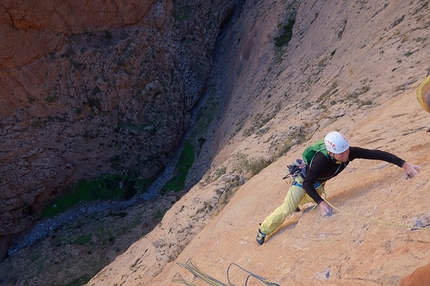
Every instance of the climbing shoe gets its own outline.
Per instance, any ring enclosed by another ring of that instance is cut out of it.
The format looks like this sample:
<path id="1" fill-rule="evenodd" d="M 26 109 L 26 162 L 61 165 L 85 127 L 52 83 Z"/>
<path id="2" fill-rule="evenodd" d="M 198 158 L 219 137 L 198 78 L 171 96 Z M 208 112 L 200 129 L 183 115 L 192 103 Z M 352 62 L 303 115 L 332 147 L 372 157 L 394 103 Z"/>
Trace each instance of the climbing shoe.
<path id="1" fill-rule="evenodd" d="M 257 234 L 256 241 L 259 245 L 262 245 L 263 244 L 265 240 L 266 234 L 262 233 L 260 229 Z"/>

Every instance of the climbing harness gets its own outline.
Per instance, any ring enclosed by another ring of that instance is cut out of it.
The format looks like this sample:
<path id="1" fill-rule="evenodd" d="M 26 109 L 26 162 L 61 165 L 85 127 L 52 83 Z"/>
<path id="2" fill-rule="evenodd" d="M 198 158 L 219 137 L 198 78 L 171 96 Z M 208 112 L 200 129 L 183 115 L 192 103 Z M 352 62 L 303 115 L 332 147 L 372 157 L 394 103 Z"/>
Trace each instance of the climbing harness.
<path id="1" fill-rule="evenodd" d="M 292 185 L 299 186 L 297 187 L 303 188 L 303 185 L 296 181 L 293 181 Z M 321 183 L 319 182 L 318 182 L 314 184 L 314 187 L 315 189 L 319 187 L 320 185 L 321 187 Z"/>
<path id="2" fill-rule="evenodd" d="M 324 199 L 330 207 L 340 212 L 356 218 L 362 219 L 368 221 L 377 223 L 382 224 L 400 227 L 407 228 L 413 230 L 425 230 L 430 231 L 430 227 L 426 227 L 429 225 L 424 226 L 408 225 L 392 222 L 385 221 L 381 220 L 373 219 L 363 216 L 351 213 L 348 212 L 340 209 L 331 204 L 325 197 Z"/>
<path id="3" fill-rule="evenodd" d="M 186 263 L 177 263 L 178 265 L 183 267 L 189 270 L 193 274 L 197 277 L 202 279 L 209 284 L 213 286 L 235 286 L 230 281 L 229 273 L 231 266 L 235 266 L 248 274 L 248 275 L 244 284 L 246 286 L 248 282 L 249 278 L 253 277 L 259 280 L 265 284 L 263 285 L 270 286 L 280 286 L 280 285 L 269 281 L 266 279 L 247 270 L 243 268 L 235 263 L 230 264 L 227 270 L 227 274 L 228 284 L 225 284 L 214 278 L 208 275 L 202 271 L 189 259 Z M 175 282 L 179 282 L 191 286 L 196 286 L 198 285 L 185 281 L 179 273 L 176 273 L 171 281 Z"/>

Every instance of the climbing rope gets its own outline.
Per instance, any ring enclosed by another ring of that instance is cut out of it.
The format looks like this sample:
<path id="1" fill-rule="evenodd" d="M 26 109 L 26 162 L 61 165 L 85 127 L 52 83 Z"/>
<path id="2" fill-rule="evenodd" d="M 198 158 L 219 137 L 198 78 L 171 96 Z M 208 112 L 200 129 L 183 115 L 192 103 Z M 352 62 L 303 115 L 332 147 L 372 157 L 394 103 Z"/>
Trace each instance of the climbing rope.
<path id="1" fill-rule="evenodd" d="M 243 268 L 236 263 L 232 263 L 228 266 L 226 274 L 229 285 L 223 283 L 216 279 L 206 274 L 202 271 L 189 259 L 186 263 L 181 263 L 177 262 L 178 265 L 188 269 L 191 273 L 207 282 L 209 284 L 213 286 L 235 286 L 231 283 L 229 275 L 230 269 L 233 265 L 237 267 L 248 274 L 244 284 L 246 286 L 248 282 L 248 280 L 252 277 L 257 279 L 264 283 L 267 286 L 280 286 L 278 284 L 271 282 L 266 279 Z M 425 230 L 430 231 L 430 227 L 428 227 L 430 224 L 423 226 L 400 224 L 402 223 L 391 222 L 382 220 L 374 219 L 345 211 L 335 206 L 326 199 L 324 194 L 324 199 L 327 204 L 334 209 L 344 214 L 367 221 L 392 226 L 407 228 L 411 230 Z M 185 281 L 179 273 L 176 273 L 171 281 L 175 282 L 179 282 L 185 284 L 189 286 L 196 286 L 198 285 Z M 317 205 L 316 205 L 310 210 L 313 211 Z"/>
<path id="2" fill-rule="evenodd" d="M 178 265 L 184 267 L 197 277 L 201 278 L 202 279 L 209 284 L 213 286 L 228 286 L 226 285 L 214 278 L 206 274 L 202 271 L 189 259 L 186 263 L 181 263 L 177 262 Z"/>
<path id="3" fill-rule="evenodd" d="M 247 285 L 248 281 L 250 277 L 253 277 L 259 280 L 268 286 L 280 286 L 280 285 L 269 281 L 266 279 L 247 270 L 235 263 L 231 263 L 228 268 L 227 271 L 227 277 L 229 285 L 235 285 L 230 282 L 229 273 L 231 266 L 235 266 L 237 267 L 248 274 L 244 285 Z"/>
<path id="4" fill-rule="evenodd" d="M 202 271 L 189 259 L 186 263 L 181 263 L 177 262 L 178 265 L 183 267 L 189 270 L 193 274 L 197 277 L 202 279 L 209 284 L 213 286 L 235 286 L 230 281 L 229 273 L 231 266 L 235 266 L 248 274 L 248 275 L 244 284 L 246 286 L 248 282 L 249 278 L 253 277 L 261 281 L 267 286 L 280 286 L 278 284 L 271 282 L 266 279 L 247 270 L 243 268 L 235 263 L 231 263 L 227 269 L 227 273 L 228 285 L 223 283 L 212 277 L 206 274 Z M 171 281 L 175 282 L 179 282 L 191 286 L 196 286 L 198 285 L 185 281 L 179 273 L 176 273 Z"/>
<path id="5" fill-rule="evenodd" d="M 409 225 L 398 223 L 385 221 L 381 220 L 373 219 L 363 216 L 351 213 L 348 212 L 338 208 L 333 205 L 325 198 L 323 199 L 334 209 L 342 213 L 346 214 L 350 216 L 364 220 L 381 224 L 406 228 L 413 230 L 425 230 L 430 231 L 430 227 L 423 226 Z"/>
<path id="6" fill-rule="evenodd" d="M 190 283 L 183 279 L 179 272 L 175 274 L 172 279 L 172 282 L 177 282 L 185 284 L 189 286 L 197 286 L 196 284 Z"/>

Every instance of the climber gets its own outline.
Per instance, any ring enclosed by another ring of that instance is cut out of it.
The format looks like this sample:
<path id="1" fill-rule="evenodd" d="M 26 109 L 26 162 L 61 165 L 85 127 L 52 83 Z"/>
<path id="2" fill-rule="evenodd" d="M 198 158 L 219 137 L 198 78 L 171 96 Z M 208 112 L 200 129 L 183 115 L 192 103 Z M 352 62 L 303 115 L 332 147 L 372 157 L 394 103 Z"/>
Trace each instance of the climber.
<path id="1" fill-rule="evenodd" d="M 425 265 L 417 268 L 415 271 L 404 277 L 400 280 L 399 286 L 426 286 L 430 285 L 430 263 L 429 263 Z"/>
<path id="2" fill-rule="evenodd" d="M 420 103 L 422 108 L 428 112 L 430 112 L 430 67 L 428 70 L 427 76 L 424 80 L 418 87 L 416 91 L 417 97 L 417 99 Z M 425 130 L 430 133 L 430 126 Z"/>
<path id="3" fill-rule="evenodd" d="M 345 137 L 340 132 L 330 132 L 324 138 L 324 150 L 319 150 L 314 153 L 312 160 L 307 160 L 304 155 L 304 162 L 310 161 L 309 165 L 305 166 L 303 172 L 295 177 L 283 203 L 264 220 L 261 224 L 257 234 L 256 241 L 260 246 L 264 243 L 266 236 L 274 232 L 284 221 L 287 215 L 295 211 L 300 211 L 297 206 L 310 202 L 317 203 L 323 216 L 332 216 L 332 210 L 329 204 L 320 196 L 324 191 L 324 186 L 325 182 L 342 172 L 352 160 L 360 158 L 382 160 L 396 165 L 404 169 L 407 179 L 414 177 L 422 167 L 410 163 L 390 153 L 383 151 L 366 149 L 358 147 L 351 147 Z M 307 148 L 303 155 L 306 153 Z"/>
<path id="4" fill-rule="evenodd" d="M 417 97 L 417 99 L 420 103 L 423 109 L 427 111 L 428 112 L 430 112 L 430 67 L 428 70 L 427 77 L 421 82 L 416 91 Z"/>

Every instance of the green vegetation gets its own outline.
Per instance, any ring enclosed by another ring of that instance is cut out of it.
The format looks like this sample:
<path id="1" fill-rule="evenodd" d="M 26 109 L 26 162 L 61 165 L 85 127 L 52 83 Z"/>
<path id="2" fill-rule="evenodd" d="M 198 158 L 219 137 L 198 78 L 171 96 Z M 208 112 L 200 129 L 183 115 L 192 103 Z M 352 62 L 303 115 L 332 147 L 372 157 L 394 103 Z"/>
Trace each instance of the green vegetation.
<path id="1" fill-rule="evenodd" d="M 372 100 L 368 99 L 366 100 L 360 100 L 359 102 L 360 106 L 368 105 L 372 105 L 373 104 Z"/>
<path id="2" fill-rule="evenodd" d="M 75 111 L 76 115 L 80 115 L 82 113 L 82 109 L 80 108 L 75 108 Z"/>
<path id="3" fill-rule="evenodd" d="M 45 126 L 45 122 L 41 120 L 37 120 L 33 122 L 32 122 L 30 126 L 33 128 L 41 128 Z"/>
<path id="4" fill-rule="evenodd" d="M 89 242 L 90 242 L 92 237 L 92 233 L 91 233 L 87 235 L 81 235 L 74 240 L 73 243 L 74 244 L 84 245 Z"/>
<path id="5" fill-rule="evenodd" d="M 72 65 L 75 69 L 80 70 L 81 70 L 84 65 L 80 63 L 76 62 L 72 60 L 70 60 L 71 67 Z"/>
<path id="6" fill-rule="evenodd" d="M 91 277 L 88 275 L 82 275 L 82 276 L 77 278 L 71 282 L 65 285 L 68 286 L 78 286 L 83 285 L 90 281 Z"/>
<path id="7" fill-rule="evenodd" d="M 56 99 L 54 96 L 47 96 L 46 98 L 46 102 L 51 103 L 57 100 Z"/>
<path id="8" fill-rule="evenodd" d="M 222 176 L 222 175 L 226 174 L 226 170 L 227 170 L 226 166 L 222 166 L 220 167 L 214 172 L 215 176 L 215 180 Z"/>
<path id="9" fill-rule="evenodd" d="M 98 109 L 99 110 L 103 109 L 101 107 L 101 102 L 96 98 L 87 98 L 87 101 L 83 103 L 91 108 L 94 107 Z"/>
<path id="10" fill-rule="evenodd" d="M 235 153 L 233 156 L 234 160 L 234 165 L 232 171 L 236 173 L 248 173 L 251 177 L 257 174 L 271 163 L 266 161 L 262 159 L 257 159 L 251 158 L 246 154 L 239 153 Z"/>
<path id="11" fill-rule="evenodd" d="M 428 9 L 428 8 L 430 1 L 422 1 L 418 3 L 422 6 L 421 7 L 417 7 L 415 11 L 411 14 L 413 15 L 420 14 L 420 19 L 421 17 L 425 17 L 427 14 L 424 12 L 429 10 Z"/>
<path id="12" fill-rule="evenodd" d="M 276 47 L 280 47 L 284 46 L 288 44 L 292 37 L 292 30 L 295 23 L 295 19 L 289 19 L 287 25 L 284 25 L 282 34 L 278 37 L 274 38 L 275 44 Z"/>
<path id="13" fill-rule="evenodd" d="M 361 95 L 368 92 L 371 86 L 365 85 L 360 88 L 355 89 L 354 91 L 345 95 L 345 98 L 348 100 L 352 99 L 356 99 Z"/>
<path id="14" fill-rule="evenodd" d="M 279 110 L 280 106 L 277 106 L 273 112 L 269 114 L 264 114 L 260 113 L 256 115 L 252 118 L 252 125 L 248 128 L 243 131 L 243 136 L 247 137 L 250 136 L 256 132 L 254 131 L 256 131 L 261 128 L 267 123 L 274 117 L 275 117 L 277 113 Z M 240 128 L 237 129 L 240 130 Z"/>
<path id="15" fill-rule="evenodd" d="M 102 33 L 101 37 L 109 41 L 111 41 L 113 37 L 112 33 L 108 30 L 105 30 L 104 33 Z"/>
<path id="16" fill-rule="evenodd" d="M 163 217 L 165 212 L 161 211 L 162 210 L 157 210 L 157 211 L 153 216 L 154 219 L 157 220 L 161 220 Z"/>
<path id="17" fill-rule="evenodd" d="M 64 195 L 59 196 L 58 198 L 43 209 L 41 215 L 43 217 L 51 217 L 63 212 L 68 209 L 83 201 L 90 202 L 100 200 L 128 200 L 136 194 L 136 181 L 130 178 L 124 178 L 123 176 L 116 174 L 106 174 L 108 175 L 103 175 L 97 178 L 79 182 L 65 190 Z"/>
<path id="18" fill-rule="evenodd" d="M 28 254 L 29 263 L 21 263 L 11 267 L 11 273 L 5 273 L 3 279 L 14 279 L 14 273 L 22 273 L 20 285 L 35 285 L 35 281 L 48 281 L 52 282 L 43 285 L 84 285 L 97 273 L 111 261 L 109 257 L 111 252 L 103 251 L 108 248 L 120 254 L 127 249 L 127 244 L 122 241 L 123 235 L 133 235 L 136 240 L 149 232 L 156 222 L 152 222 L 143 224 L 144 216 L 152 217 L 154 211 L 143 208 L 139 211 L 130 215 L 123 211 L 111 211 L 95 215 L 88 221 L 75 220 L 55 231 L 45 240 L 55 246 L 54 258 L 51 251 L 45 251 L 46 243 L 39 243 L 23 252 Z M 158 214 L 164 214 L 166 211 L 158 211 Z M 97 256 L 92 257 L 96 252 Z M 79 255 L 74 258 L 69 257 Z"/>
<path id="19" fill-rule="evenodd" d="M 175 10 L 174 18 L 176 22 L 184 21 L 190 18 L 191 15 L 193 11 L 191 7 L 192 6 L 184 6 L 178 8 L 176 12 Z"/>
<path id="20" fill-rule="evenodd" d="M 318 64 L 318 67 L 325 67 L 327 63 L 328 57 L 324 57 Z"/>
<path id="21" fill-rule="evenodd" d="M 206 132 L 210 125 L 213 120 L 214 120 L 218 110 L 220 108 L 218 102 L 217 102 L 212 101 L 207 103 L 205 107 L 203 108 L 203 112 L 200 112 L 198 116 L 198 121 L 199 123 L 196 129 L 195 133 L 199 136 L 200 136 Z M 213 88 L 211 91 L 211 95 L 215 93 L 216 92 Z"/>
<path id="22" fill-rule="evenodd" d="M 174 173 L 174 177 L 165 185 L 161 191 L 161 193 L 165 193 L 169 191 L 179 192 L 185 188 L 185 183 L 189 168 L 191 167 L 194 161 L 194 148 L 188 140 L 185 144 L 184 148 L 176 166 Z"/>
<path id="23" fill-rule="evenodd" d="M 411 51 L 407 52 L 403 55 L 405 55 L 407 57 L 411 56 L 413 53 L 414 52 L 409 52 Z"/>

